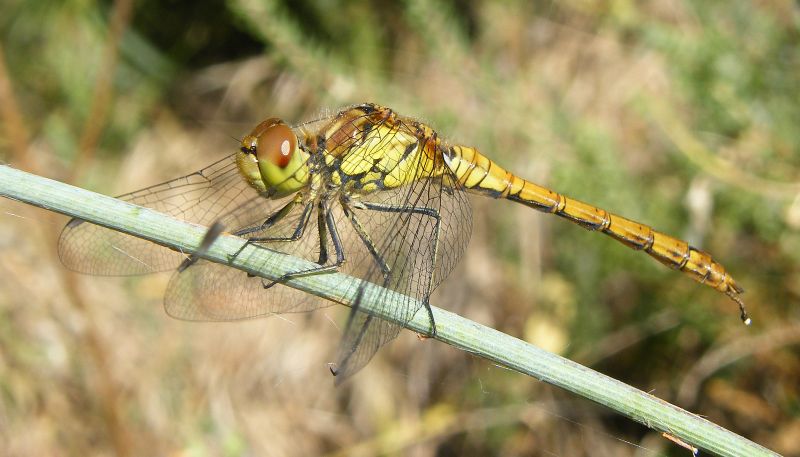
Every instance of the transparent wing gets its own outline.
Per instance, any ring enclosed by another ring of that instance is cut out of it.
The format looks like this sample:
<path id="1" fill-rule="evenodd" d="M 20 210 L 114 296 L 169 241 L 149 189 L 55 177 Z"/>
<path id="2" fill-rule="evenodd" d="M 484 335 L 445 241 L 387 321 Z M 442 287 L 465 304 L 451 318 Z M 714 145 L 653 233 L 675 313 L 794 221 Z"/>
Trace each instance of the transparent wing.
<path id="1" fill-rule="evenodd" d="M 380 193 L 380 197 L 363 203 L 381 205 L 354 210 L 350 217 L 341 206 L 331 210 L 347 261 L 337 270 L 361 280 L 354 283 L 351 292 L 356 298 L 336 356 L 337 383 L 341 382 L 362 368 L 381 347 L 396 337 L 404 325 L 373 317 L 359 309 L 366 282 L 385 288 L 376 301 L 392 307 L 388 312 L 404 323 L 428 303 L 430 293 L 450 272 L 463 254 L 470 234 L 470 208 L 464 192 L 441 185 L 447 178 L 437 178 L 420 182 L 413 186 Z M 165 296 L 165 307 L 168 315 L 180 319 L 198 321 L 227 321 L 267 316 L 272 314 L 310 311 L 333 303 L 283 284 L 271 282 L 216 263 L 200 261 L 184 271 L 173 274 Z M 335 247 L 331 237 L 320 238 L 318 210 L 315 206 L 309 215 L 303 236 L 297 242 L 256 242 L 259 247 L 275 250 L 314 262 L 319 260 L 321 242 L 325 244 L 329 264 L 334 261 Z M 278 224 L 266 230 L 253 232 L 251 236 L 286 236 L 295 231 L 303 217 L 303 207 L 299 205 Z M 402 294 L 399 302 L 390 303 L 385 299 L 387 290 L 393 290 Z"/>
<path id="2" fill-rule="evenodd" d="M 192 174 L 119 196 L 123 200 L 159 211 L 190 222 L 207 225 L 220 220 L 227 229 L 244 225 L 268 212 L 271 202 L 261 197 L 240 176 L 235 161 L 236 154 L 232 154 Z M 64 228 L 59 239 L 59 255 L 64 265 L 71 270 L 88 274 L 108 276 L 137 275 L 174 269 L 187 257 L 183 254 L 129 235 L 73 218 Z M 248 207 L 241 207 L 240 202 L 250 202 Z M 231 207 L 239 210 L 231 212 Z"/>
<path id="3" fill-rule="evenodd" d="M 248 276 L 245 272 L 216 263 L 201 260 L 184 271 L 173 273 L 164 298 L 165 310 L 169 316 L 179 319 L 193 321 L 228 321 L 264 317 L 274 314 L 310 311 L 333 303 L 279 283 L 265 289 L 270 282 L 262 278 Z"/>
<path id="4" fill-rule="evenodd" d="M 283 252 L 312 262 L 330 265 L 336 262 L 337 240 L 346 259 L 337 270 L 360 280 L 352 284 L 356 303 L 347 324 L 336 358 L 337 382 L 341 382 L 364 366 L 381 346 L 396 337 L 403 325 L 368 316 L 359 307 L 365 284 L 370 283 L 398 292 L 405 297 L 388 309 L 401 322 L 407 322 L 427 303 L 431 292 L 452 270 L 464 252 L 470 234 L 471 216 L 469 203 L 453 176 L 448 174 L 436 178 L 416 179 L 413 175 L 430 166 L 430 157 L 421 154 L 408 170 L 412 175 L 409 185 L 360 196 L 340 195 L 333 197 L 328 209 L 322 213 L 317 201 L 300 200 L 279 220 L 266 228 L 263 222 L 282 210 L 288 199 L 275 206 L 272 212 L 238 231 L 248 238 L 262 240 L 253 243 L 262 248 Z M 331 303 L 282 284 L 270 282 L 221 265 L 201 261 L 172 277 L 165 299 L 167 313 L 177 318 L 191 320 L 228 320 L 245 319 L 277 313 L 309 311 Z M 303 234 L 295 241 L 262 241 L 266 238 L 289 238 L 303 224 Z M 400 140 L 389 133 L 372 147 L 386 149 L 388 143 Z M 237 209 L 237 213 L 252 214 L 249 210 Z M 332 219 L 332 229 L 326 221 L 326 215 Z M 405 149 L 407 145 L 393 145 Z"/>
<path id="5" fill-rule="evenodd" d="M 431 292 L 447 277 L 463 254 L 470 235 L 471 225 L 471 211 L 464 192 L 447 186 L 455 182 L 446 177 L 425 180 L 407 189 L 381 194 L 380 210 L 374 208 L 354 210 L 354 214 L 374 242 L 378 255 L 363 259 L 354 269 L 361 269 L 363 280 L 385 288 L 375 301 L 382 306 L 392 306 L 386 311 L 402 323 L 390 322 L 370 316 L 360 309 L 363 292 L 358 292 L 336 356 L 337 382 L 341 382 L 364 366 L 379 348 L 396 337 L 403 325 L 428 305 Z M 386 297 L 388 289 L 401 293 L 400 301 L 390 302 Z M 446 187 L 442 181 L 450 181 Z"/>
<path id="6" fill-rule="evenodd" d="M 275 283 L 259 277 L 248 276 L 245 272 L 220 264 L 204 261 L 199 261 L 187 269 L 175 273 L 169 282 L 164 302 L 166 311 L 170 316 L 180 319 L 194 321 L 227 321 L 253 318 L 279 313 L 309 311 L 332 303 L 280 283 Z M 280 252 L 315 262 L 320 261 L 320 245 L 317 220 L 318 213 L 313 203 L 298 197 L 298 202 L 294 203 L 295 195 L 275 202 L 271 213 L 259 212 L 259 216 L 235 231 L 247 239 L 289 239 L 301 229 L 303 235 L 294 241 L 264 241 L 252 242 L 256 247 Z M 248 202 L 232 212 L 236 214 L 253 214 L 252 202 Z M 282 214 L 281 218 L 268 226 L 263 223 L 290 204 L 291 208 Z"/>
<path id="7" fill-rule="evenodd" d="M 416 137 L 414 127 L 401 121 L 386 122 L 390 117 L 373 118 L 366 114 L 341 129 L 349 139 L 337 143 L 340 152 L 356 147 L 367 154 L 356 160 L 369 160 L 371 168 L 408 184 L 369 193 L 326 187 L 324 199 L 300 193 L 282 200 L 268 200 L 255 194 L 238 175 L 232 156 L 191 175 L 124 196 L 128 201 L 148 206 L 191 221 L 207 224 L 218 220 L 259 247 L 300 257 L 320 265 L 338 265 L 338 271 L 358 278 L 351 291 L 356 298 L 335 360 L 339 383 L 363 367 L 380 347 L 396 337 L 403 324 L 428 303 L 431 292 L 450 272 L 463 254 L 471 231 L 471 212 L 466 196 L 449 170 L 431 179 L 423 171 L 437 168 L 442 158 Z M 191 320 L 236 320 L 278 313 L 308 311 L 328 303 L 282 284 L 252 277 L 223 265 L 200 261 L 173 276 L 164 299 L 167 312 L 177 318 Z M 177 267 L 184 256 L 128 236 L 82 222 L 72 222 L 65 228 L 60 244 L 62 259 L 71 268 L 96 274 L 137 274 Z M 364 313 L 360 305 L 368 283 L 385 288 L 377 299 L 399 323 L 381 320 Z M 401 294 L 399 301 L 384 300 L 391 289 Z M 354 189 L 362 188 L 372 183 L 359 182 Z"/>
<path id="8" fill-rule="evenodd" d="M 351 311 L 336 357 L 337 384 L 364 367 L 379 348 L 396 337 L 403 325 L 428 304 L 430 294 L 439 283 L 446 278 L 461 258 L 468 242 L 471 229 L 471 209 L 465 193 L 460 189 L 454 176 L 447 172 L 438 178 L 411 179 L 411 184 L 395 189 L 369 194 L 361 200 L 361 205 L 349 204 L 352 215 L 347 222 L 351 231 L 350 243 L 356 245 L 362 252 L 357 262 L 342 269 L 384 289 L 375 302 L 393 309 L 385 309 L 402 323 L 395 323 L 376 318 L 362 311 L 360 305 L 364 295 L 363 286 L 356 294 L 356 301 Z M 417 173 L 431 166 L 429 156 L 419 153 L 416 163 L 408 169 L 408 173 Z M 386 290 L 398 291 L 402 296 L 399 302 L 389 302 Z M 370 253 L 369 242 L 373 245 L 375 253 Z"/>

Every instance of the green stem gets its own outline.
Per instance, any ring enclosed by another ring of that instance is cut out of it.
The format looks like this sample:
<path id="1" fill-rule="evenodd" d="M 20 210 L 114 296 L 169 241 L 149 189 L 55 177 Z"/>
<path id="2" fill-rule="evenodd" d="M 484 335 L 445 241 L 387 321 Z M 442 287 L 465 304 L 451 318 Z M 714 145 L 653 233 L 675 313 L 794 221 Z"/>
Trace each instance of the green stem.
<path id="1" fill-rule="evenodd" d="M 434 307 L 433 312 L 438 340 L 540 380 L 555 385 L 606 406 L 654 430 L 667 433 L 708 452 L 724 456 L 764 456 L 777 454 L 700 417 L 646 393 L 557 355 L 549 353 L 528 343 L 454 314 Z M 152 210 L 0 165 L 0 195 L 137 236 L 183 252 L 190 252 L 201 243 L 207 228 L 175 219 Z M 229 258 L 241 247 L 242 239 L 222 234 L 201 257 L 274 280 L 288 272 L 312 266 L 307 261 L 250 245 L 230 263 Z M 354 299 L 354 278 L 338 273 L 292 279 L 286 284 L 345 305 Z M 379 305 L 374 300 L 378 286 L 369 287 L 362 303 L 364 310 L 384 319 L 402 323 L 409 329 L 424 334 L 429 334 L 431 330 L 427 313 L 419 313 L 407 324 L 393 315 L 391 303 L 398 300 L 399 294 L 391 292 L 383 296 L 384 302 Z"/>

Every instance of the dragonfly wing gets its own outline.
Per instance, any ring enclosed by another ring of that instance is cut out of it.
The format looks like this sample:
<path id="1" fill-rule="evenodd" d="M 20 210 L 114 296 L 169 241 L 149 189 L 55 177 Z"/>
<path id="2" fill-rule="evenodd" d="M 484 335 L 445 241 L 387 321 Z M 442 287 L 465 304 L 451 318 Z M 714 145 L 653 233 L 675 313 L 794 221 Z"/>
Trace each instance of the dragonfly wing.
<path id="1" fill-rule="evenodd" d="M 352 215 L 339 226 L 349 224 L 348 246 L 351 258 L 360 250 L 352 263 L 349 259 L 342 269 L 346 273 L 362 278 L 366 282 L 382 287 L 374 302 L 387 308 L 382 311 L 395 317 L 393 323 L 367 315 L 360 306 L 364 296 L 364 282 L 355 295 L 355 300 L 336 358 L 337 384 L 352 375 L 365 365 L 380 347 L 395 338 L 403 324 L 407 323 L 422 307 L 427 307 L 431 292 L 453 269 L 465 250 L 471 231 L 471 212 L 468 200 L 452 175 L 446 174 L 439 177 L 414 180 L 412 184 L 399 188 L 370 194 L 362 200 L 360 205 L 349 205 Z M 400 293 L 390 296 L 391 291 Z"/>
<path id="2" fill-rule="evenodd" d="M 336 376 L 336 385 L 340 384 L 365 366 L 382 346 L 395 338 L 403 327 L 399 324 L 387 321 L 359 311 L 354 308 L 351 312 L 340 343 L 336 360 L 333 371 Z"/>
<path id="3" fill-rule="evenodd" d="M 274 314 L 310 311 L 333 303 L 281 284 L 265 288 L 271 281 L 258 277 L 253 277 L 242 271 L 209 261 L 201 260 L 181 272 L 175 272 L 168 285 L 164 300 L 165 311 L 173 318 L 191 321 L 228 321 L 264 317 Z"/>
<path id="4" fill-rule="evenodd" d="M 62 231 L 59 241 L 59 255 L 64 265 L 70 269 L 78 272 L 97 275 L 114 276 L 143 274 L 174 269 L 184 259 L 184 255 L 142 239 L 77 219 L 72 219 Z M 240 177 L 236 166 L 234 154 L 192 174 L 117 197 L 134 204 L 151 208 L 190 222 L 207 225 L 213 222 L 234 203 L 257 195 Z"/>
<path id="5" fill-rule="evenodd" d="M 220 222 L 227 231 L 261 223 L 280 202 L 260 195 L 248 185 L 239 172 L 235 153 L 192 174 L 120 196 L 122 200 L 159 211 L 189 222 L 204 225 Z M 186 255 L 139 238 L 73 218 L 62 231 L 59 241 L 59 254 L 63 264 L 72 270 L 93 275 L 114 276 L 138 275 L 175 269 L 185 259 Z"/>
<path id="6" fill-rule="evenodd" d="M 182 271 L 177 271 L 172 277 L 166 291 L 164 303 L 167 314 L 178 319 L 194 321 L 225 321 L 247 319 L 281 313 L 309 311 L 332 303 L 280 283 L 273 283 L 267 279 L 249 276 L 244 272 L 225 265 L 204 261 L 199 261 Z M 271 212 L 264 211 L 263 199 L 248 201 L 224 216 L 227 220 L 245 224 L 235 228 L 233 232 L 251 240 L 251 244 L 257 248 L 280 252 L 314 262 L 319 260 L 319 240 L 315 208 L 302 201 L 291 207 L 283 216 L 268 227 L 264 227 L 264 223 L 293 200 L 294 195 L 280 200 L 270 201 Z M 289 239 L 300 227 L 304 235 L 293 241 L 263 241 L 264 238 Z"/>

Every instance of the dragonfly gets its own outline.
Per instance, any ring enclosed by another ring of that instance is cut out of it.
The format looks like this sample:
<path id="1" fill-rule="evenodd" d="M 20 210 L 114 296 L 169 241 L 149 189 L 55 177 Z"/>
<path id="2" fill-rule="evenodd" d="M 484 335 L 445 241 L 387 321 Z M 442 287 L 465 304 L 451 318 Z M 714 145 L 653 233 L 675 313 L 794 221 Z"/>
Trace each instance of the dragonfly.
<path id="1" fill-rule="evenodd" d="M 751 323 L 741 296 L 743 290 L 725 269 L 707 253 L 645 225 L 566 196 L 522 178 L 499 166 L 476 148 L 449 143 L 426 124 L 375 103 L 363 103 L 293 127 L 276 117 L 263 121 L 241 140 L 240 150 L 192 174 L 120 196 L 123 200 L 160 211 L 190 222 L 213 226 L 204 244 L 211 242 L 224 225 L 231 233 L 245 239 L 243 245 L 278 251 L 312 261 L 312 267 L 288 273 L 275 281 L 253 276 L 225 265 L 198 259 L 143 240 L 77 219 L 69 221 L 59 239 L 59 256 L 67 268 L 92 275 L 135 275 L 180 268 L 172 275 L 163 302 L 169 316 L 190 321 L 225 321 L 247 319 L 280 313 L 307 312 L 332 303 L 287 286 L 289 279 L 340 272 L 356 278 L 353 302 L 331 370 L 339 382 L 361 369 L 383 345 L 395 338 L 405 323 L 425 307 L 435 336 L 436 329 L 429 301 L 432 292 L 449 275 L 465 252 L 470 235 L 472 216 L 467 193 L 512 201 L 543 212 L 554 214 L 590 230 L 603 233 L 724 294 L 738 304 L 741 320 Z M 399 322 L 388 322 L 364 311 L 359 303 L 368 284 L 380 286 L 378 290 L 398 292 L 403 300 L 391 302 Z"/>

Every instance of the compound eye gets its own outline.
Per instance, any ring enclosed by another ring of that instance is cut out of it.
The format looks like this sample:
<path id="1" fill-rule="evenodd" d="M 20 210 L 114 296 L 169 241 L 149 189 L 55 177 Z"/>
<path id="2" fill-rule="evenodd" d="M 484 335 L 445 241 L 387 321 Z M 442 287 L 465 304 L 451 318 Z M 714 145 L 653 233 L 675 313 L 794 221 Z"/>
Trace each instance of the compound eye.
<path id="1" fill-rule="evenodd" d="M 266 161 L 273 164 L 282 169 L 289 165 L 293 154 L 297 146 L 297 139 L 291 128 L 282 121 L 276 118 L 270 118 L 257 126 L 252 135 L 257 138 L 256 154 L 259 161 Z"/>

